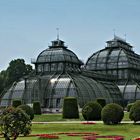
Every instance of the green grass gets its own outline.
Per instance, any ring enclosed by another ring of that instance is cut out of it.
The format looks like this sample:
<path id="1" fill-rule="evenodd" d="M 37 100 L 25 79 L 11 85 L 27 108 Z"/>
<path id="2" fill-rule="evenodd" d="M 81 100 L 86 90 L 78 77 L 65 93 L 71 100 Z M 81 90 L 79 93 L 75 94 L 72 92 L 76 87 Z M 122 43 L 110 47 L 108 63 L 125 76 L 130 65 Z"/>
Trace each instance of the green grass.
<path id="1" fill-rule="evenodd" d="M 68 121 L 70 120 L 69 119 L 64 119 L 62 118 L 62 114 L 58 113 L 60 114 L 49 114 L 35 115 L 34 119 L 32 120 L 35 122 L 45 122 L 60 121 Z M 125 111 L 123 120 L 126 121 L 130 121 L 129 117 L 129 113 L 127 111 L 126 113 Z M 84 121 L 84 117 L 83 119 L 82 114 L 80 114 L 80 118 L 78 119 L 70 119 L 71 120 L 78 121 Z"/>
<path id="2" fill-rule="evenodd" d="M 92 125 L 74 124 L 33 124 L 32 129 L 32 134 L 48 133 L 63 132 L 95 132 L 101 135 L 120 135 L 125 136 L 125 140 L 130 140 L 132 138 L 140 136 L 140 126 L 138 125 L 129 124 L 111 125 L 98 124 Z M 68 136 L 62 135 L 64 136 L 60 136 L 61 140 L 69 140 L 73 139 L 74 140 L 80 140 L 83 138 L 81 137 L 74 137 Z M 40 140 L 36 137 L 21 137 L 23 138 L 19 138 L 16 140 Z"/>
<path id="3" fill-rule="evenodd" d="M 35 116 L 33 120 L 35 122 L 39 122 L 37 121 L 41 122 L 45 122 L 46 120 L 46 122 L 59 121 L 72 121 L 70 120 L 79 121 L 83 121 L 84 120 L 81 114 L 79 119 L 64 119 L 62 118 L 62 114 L 58 113 L 60 114 L 49 114 L 35 115 Z"/>
<path id="4" fill-rule="evenodd" d="M 78 123 L 74 124 L 65 123 L 53 124 L 48 123 L 46 124 L 33 124 L 32 127 L 32 134 L 50 133 L 61 132 L 95 132 L 101 135 L 120 135 L 125 136 L 125 140 L 129 140 L 135 137 L 136 137 L 140 136 L 140 127 L 139 125 L 127 124 L 111 125 L 97 124 L 99 123 L 92 125 L 86 125 Z M 63 121 L 71 121 L 71 120 L 65 119 L 63 119 L 61 114 L 43 114 L 41 115 L 35 115 L 35 117 L 33 121 L 35 122 L 42 121 L 40 122 L 48 121 L 46 122 Z M 76 140 L 80 140 L 83 138 L 81 137 L 72 137 L 64 135 L 61 135 L 60 138 L 62 140 L 72 140 L 70 139 Z M 39 140 L 39 138 L 35 137 L 21 137 L 16 140 Z M 124 119 L 122 120 L 129 121 L 129 113 L 125 112 Z M 77 121 L 84 120 L 81 114 L 80 115 L 80 119 L 71 119 L 75 121 Z M 3 138 L 2 140 L 4 140 Z M 103 140 L 102 138 L 101 140 Z"/>

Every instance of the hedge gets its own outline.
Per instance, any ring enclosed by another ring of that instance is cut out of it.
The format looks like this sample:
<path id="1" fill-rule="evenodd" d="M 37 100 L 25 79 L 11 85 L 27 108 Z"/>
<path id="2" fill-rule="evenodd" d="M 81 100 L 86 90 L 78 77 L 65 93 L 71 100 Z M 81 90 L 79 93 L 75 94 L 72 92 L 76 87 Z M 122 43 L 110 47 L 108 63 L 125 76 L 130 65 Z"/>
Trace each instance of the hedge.
<path id="1" fill-rule="evenodd" d="M 64 98 L 63 109 L 63 115 L 62 113 L 63 118 L 73 119 L 74 118 L 79 118 L 79 114 L 77 100 L 75 97 L 66 97 Z"/>
<path id="2" fill-rule="evenodd" d="M 100 104 L 94 101 L 90 101 L 92 102 L 88 102 L 87 105 L 86 103 L 82 109 L 82 114 L 85 120 L 100 120 L 101 118 L 101 112 L 102 108 Z"/>

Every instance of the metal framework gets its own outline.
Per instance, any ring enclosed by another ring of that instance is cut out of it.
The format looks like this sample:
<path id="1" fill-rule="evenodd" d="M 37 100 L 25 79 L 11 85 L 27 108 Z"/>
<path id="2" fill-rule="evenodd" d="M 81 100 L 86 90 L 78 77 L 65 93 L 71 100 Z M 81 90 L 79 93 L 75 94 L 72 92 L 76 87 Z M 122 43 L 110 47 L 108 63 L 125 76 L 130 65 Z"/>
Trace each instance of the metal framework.
<path id="1" fill-rule="evenodd" d="M 107 47 L 103 48 L 105 49 L 100 50 L 92 55 L 92 56 L 88 58 L 86 65 L 86 69 L 88 70 L 97 71 L 95 72 L 106 74 L 113 75 L 115 78 L 119 88 L 120 88 L 123 97 L 126 102 L 132 102 L 138 99 L 140 99 L 140 84 L 139 86 L 140 80 L 140 55 L 136 54 L 132 49 L 133 47 L 128 43 L 124 40 L 116 36 L 114 36 L 114 39 L 109 41 L 107 41 Z"/>
<path id="2" fill-rule="evenodd" d="M 67 48 L 62 40 L 56 39 L 58 40 L 52 41 L 52 46 L 49 46 L 49 48 L 41 52 L 34 63 L 35 65 L 36 73 L 33 77 L 29 77 L 22 80 L 18 82 L 7 91 L 0 102 L 1 106 L 6 106 L 11 104 L 14 99 L 20 99 L 27 104 L 31 104 L 35 101 L 40 101 L 42 107 L 47 108 L 62 108 L 63 98 L 67 96 L 73 96 L 77 98 L 80 108 L 89 101 L 93 101 L 97 98 L 104 98 L 108 103 L 113 102 L 120 103 L 122 98 L 120 91 L 117 86 L 113 81 L 114 81 L 113 77 L 109 78 L 105 75 L 94 72 L 88 71 L 81 69 L 81 65 L 83 64 L 74 53 Z"/>

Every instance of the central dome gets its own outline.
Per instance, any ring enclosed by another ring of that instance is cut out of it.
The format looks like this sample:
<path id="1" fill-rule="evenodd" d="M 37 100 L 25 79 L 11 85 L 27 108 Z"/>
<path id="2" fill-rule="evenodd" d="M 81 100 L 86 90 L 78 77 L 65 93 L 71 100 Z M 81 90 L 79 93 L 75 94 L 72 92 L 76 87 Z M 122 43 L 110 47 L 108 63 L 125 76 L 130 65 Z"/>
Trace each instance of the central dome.
<path id="1" fill-rule="evenodd" d="M 51 46 L 47 49 L 41 52 L 38 57 L 37 60 L 38 63 L 43 63 L 58 62 L 67 62 L 71 63 L 80 64 L 80 62 L 77 56 L 71 51 L 67 49 L 68 48 L 64 46 L 64 42 L 60 40 L 57 40 L 52 42 L 52 46 Z"/>
<path id="2" fill-rule="evenodd" d="M 80 70 L 82 63 L 78 58 L 75 53 L 74 53 L 70 50 L 64 45 L 64 41 L 58 39 L 54 41 L 52 41 L 52 46 L 48 46 L 50 47 L 47 49 L 46 49 L 39 54 L 35 63 L 36 67 L 36 69 L 37 73 L 44 72 L 54 72 L 63 71 L 67 70 L 74 71 Z"/>

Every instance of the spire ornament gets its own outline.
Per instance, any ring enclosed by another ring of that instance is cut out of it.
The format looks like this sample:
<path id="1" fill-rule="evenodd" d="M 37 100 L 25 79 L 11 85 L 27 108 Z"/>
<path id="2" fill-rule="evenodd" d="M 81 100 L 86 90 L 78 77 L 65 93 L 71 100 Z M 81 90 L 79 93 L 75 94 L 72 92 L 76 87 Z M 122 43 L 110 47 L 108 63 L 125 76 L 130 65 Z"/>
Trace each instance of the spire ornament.
<path id="1" fill-rule="evenodd" d="M 59 28 L 56 28 L 57 32 L 57 40 L 59 40 Z"/>

